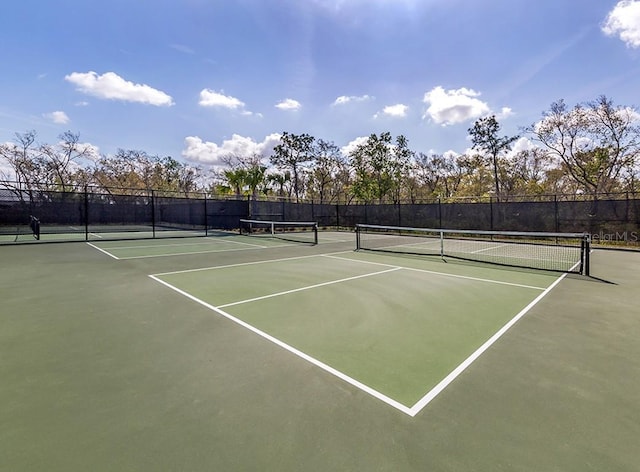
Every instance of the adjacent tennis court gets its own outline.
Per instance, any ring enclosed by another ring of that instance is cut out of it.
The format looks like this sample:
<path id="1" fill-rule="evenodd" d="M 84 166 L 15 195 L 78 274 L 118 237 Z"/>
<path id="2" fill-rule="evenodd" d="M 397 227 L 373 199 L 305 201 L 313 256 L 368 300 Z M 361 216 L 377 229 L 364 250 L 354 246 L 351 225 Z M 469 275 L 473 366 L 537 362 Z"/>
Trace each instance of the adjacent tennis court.
<path id="1" fill-rule="evenodd" d="M 559 250 L 532 251 L 541 240 L 517 242 L 529 259 L 562 261 L 548 271 L 470 261 L 460 253 L 497 257 L 502 247 L 514 259 L 513 239 L 476 238 L 464 247 L 429 237 L 373 231 L 357 244 L 355 232 L 317 232 L 304 228 L 300 236 L 251 223 L 249 233 L 217 233 L 209 237 L 144 240 L 100 240 L 74 243 L 1 247 L 3 304 L 0 338 L 0 423 L 0 470 L 631 470 L 640 462 L 635 438 L 640 437 L 640 363 L 638 297 L 640 253 L 600 251 L 590 254 L 591 276 L 566 272 L 585 262 L 580 239 L 558 244 Z"/>

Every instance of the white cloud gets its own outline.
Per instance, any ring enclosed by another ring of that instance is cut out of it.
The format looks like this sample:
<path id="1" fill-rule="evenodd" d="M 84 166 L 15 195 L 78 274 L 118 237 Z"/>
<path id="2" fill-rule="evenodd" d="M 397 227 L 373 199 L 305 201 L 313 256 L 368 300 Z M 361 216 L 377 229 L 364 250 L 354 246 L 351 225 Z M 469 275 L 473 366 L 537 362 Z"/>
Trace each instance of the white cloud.
<path id="1" fill-rule="evenodd" d="M 275 105 L 276 108 L 283 110 L 296 110 L 300 109 L 302 105 L 298 101 L 293 99 L 288 98 L 284 100 Z"/>
<path id="2" fill-rule="evenodd" d="M 245 107 L 245 103 L 235 97 L 224 95 L 221 90 L 220 93 L 207 89 L 203 89 L 200 93 L 200 98 L 199 105 L 206 107 L 218 107 L 232 109 L 242 109 Z"/>
<path id="3" fill-rule="evenodd" d="M 640 48 L 640 1 L 632 0 L 623 0 L 618 2 L 614 8 L 609 13 L 602 27 L 602 31 L 609 36 L 617 36 L 630 48 Z"/>
<path id="4" fill-rule="evenodd" d="M 461 154 L 457 152 L 452 150 L 448 150 L 441 154 L 445 157 L 445 158 L 450 159 L 456 158 L 457 157 L 461 155 Z"/>
<path id="5" fill-rule="evenodd" d="M 368 138 L 369 137 L 357 137 L 341 148 L 340 150 L 344 156 L 347 156 L 359 146 L 367 142 Z"/>
<path id="6" fill-rule="evenodd" d="M 374 98 L 366 94 L 361 96 L 340 96 L 336 98 L 332 105 L 334 106 L 345 105 L 351 102 L 361 102 L 368 101 Z"/>
<path id="7" fill-rule="evenodd" d="M 523 136 L 517 140 L 513 143 L 511 150 L 508 154 L 510 157 L 515 155 L 523 151 L 531 150 L 538 147 L 534 142 L 527 137 Z"/>
<path id="8" fill-rule="evenodd" d="M 226 156 L 230 156 L 251 157 L 255 155 L 262 155 L 267 156 L 271 154 L 274 148 L 280 141 L 280 134 L 275 133 L 269 135 L 261 142 L 256 142 L 251 138 L 233 134 L 231 139 L 224 140 L 221 145 L 213 142 L 204 141 L 200 138 L 196 136 L 189 136 L 185 138 L 185 148 L 182 152 L 182 156 L 189 161 L 201 163 L 214 166 L 223 164 L 221 159 Z"/>
<path id="9" fill-rule="evenodd" d="M 199 105 L 205 107 L 213 107 L 224 108 L 232 110 L 238 110 L 241 115 L 262 117 L 262 113 L 255 113 L 245 109 L 245 103 L 233 96 L 225 95 L 223 91 L 218 92 L 208 89 L 203 89 L 200 93 Z"/>
<path id="10" fill-rule="evenodd" d="M 497 113 L 496 116 L 497 119 L 502 119 L 507 118 L 514 115 L 514 113 L 512 109 L 508 107 L 503 107 L 500 112 Z"/>
<path id="11" fill-rule="evenodd" d="M 59 124 L 67 124 L 70 120 L 66 113 L 62 111 L 55 111 L 53 112 L 44 114 L 43 116 L 48 119 L 54 123 Z"/>
<path id="12" fill-rule="evenodd" d="M 396 104 L 394 105 L 387 106 L 380 112 L 375 114 L 373 118 L 377 118 L 381 116 L 381 114 L 392 117 L 405 117 L 407 113 L 409 106 L 402 104 Z"/>
<path id="13" fill-rule="evenodd" d="M 96 72 L 91 71 L 86 73 L 82 73 L 74 72 L 65 76 L 65 80 L 74 84 L 80 92 L 103 99 L 119 100 L 123 101 L 150 104 L 156 106 L 172 106 L 174 103 L 171 96 L 159 90 L 153 88 L 145 84 L 136 84 L 126 80 L 111 71 L 99 76 Z"/>
<path id="14" fill-rule="evenodd" d="M 435 123 L 445 125 L 450 125 L 464 122 L 481 116 L 487 114 L 490 110 L 489 106 L 484 102 L 476 98 L 480 94 L 471 89 L 463 88 L 455 90 L 444 90 L 441 86 L 437 86 L 430 91 L 424 94 L 423 102 L 429 105 L 423 118 L 431 118 Z"/>

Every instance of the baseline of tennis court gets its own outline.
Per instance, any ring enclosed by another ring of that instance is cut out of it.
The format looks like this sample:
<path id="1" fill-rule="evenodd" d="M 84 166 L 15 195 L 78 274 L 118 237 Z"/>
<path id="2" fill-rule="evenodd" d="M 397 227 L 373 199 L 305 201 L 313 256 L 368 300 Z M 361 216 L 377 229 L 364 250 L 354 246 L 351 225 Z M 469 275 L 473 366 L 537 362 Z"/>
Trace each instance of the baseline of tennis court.
<path id="1" fill-rule="evenodd" d="M 156 274 L 149 276 L 194 301 L 233 321 L 405 413 L 413 417 L 552 288 L 562 277 L 546 274 L 522 272 L 509 276 L 502 271 L 457 265 L 452 269 L 446 264 L 374 254 L 363 254 L 350 252 L 286 258 Z"/>
<path id="2" fill-rule="evenodd" d="M 220 233 L 209 237 L 179 238 L 173 239 L 167 238 L 142 240 L 138 239 L 132 240 L 116 240 L 92 241 L 87 243 L 92 247 L 106 254 L 115 259 L 136 259 L 222 252 L 277 248 L 302 244 L 302 243 L 277 237 L 240 235 L 232 233 Z M 318 240 L 322 244 L 353 242 L 354 238 L 351 233 L 326 232 Z"/>
<path id="3" fill-rule="evenodd" d="M 230 238 L 194 238 L 186 240 L 176 240 L 162 239 L 138 241 L 128 240 L 104 242 L 99 243 L 91 242 L 87 244 L 115 259 L 132 259 L 186 255 L 255 249 L 262 249 L 269 247 L 269 243 L 242 241 Z"/>

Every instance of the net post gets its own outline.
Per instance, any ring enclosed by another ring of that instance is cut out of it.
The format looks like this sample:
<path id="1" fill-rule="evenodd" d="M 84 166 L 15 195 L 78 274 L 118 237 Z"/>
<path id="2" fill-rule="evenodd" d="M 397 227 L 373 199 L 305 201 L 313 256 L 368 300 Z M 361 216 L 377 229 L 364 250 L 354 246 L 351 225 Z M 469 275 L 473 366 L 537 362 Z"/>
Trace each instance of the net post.
<path id="1" fill-rule="evenodd" d="M 359 225 L 356 225 L 355 231 L 356 233 L 356 250 L 360 250 L 361 248 L 361 243 L 360 236 L 361 238 L 360 232 L 361 234 L 361 229 Z"/>
<path id="2" fill-rule="evenodd" d="M 589 234 L 585 234 L 582 241 L 583 253 L 582 261 L 581 274 L 586 276 L 590 276 L 590 261 L 591 243 L 591 239 Z"/>
<path id="3" fill-rule="evenodd" d="M 313 227 L 314 237 L 314 244 L 317 245 L 318 243 L 318 226 L 316 223 Z"/>
<path id="4" fill-rule="evenodd" d="M 445 255 L 444 250 L 444 231 L 441 231 L 439 232 L 440 236 L 440 255 L 443 260 L 444 260 Z"/>
<path id="5" fill-rule="evenodd" d="M 88 185 L 84 185 L 84 208 L 83 215 L 84 219 L 85 241 L 89 241 L 89 204 L 88 189 Z"/>
<path id="6" fill-rule="evenodd" d="M 156 236 L 156 230 L 155 209 L 155 198 L 154 191 L 150 190 L 151 212 L 152 235 L 153 238 L 157 237 Z"/>
<path id="7" fill-rule="evenodd" d="M 208 223 L 207 204 L 207 195 L 205 191 L 204 196 L 204 218 L 205 232 L 205 236 L 208 236 Z"/>

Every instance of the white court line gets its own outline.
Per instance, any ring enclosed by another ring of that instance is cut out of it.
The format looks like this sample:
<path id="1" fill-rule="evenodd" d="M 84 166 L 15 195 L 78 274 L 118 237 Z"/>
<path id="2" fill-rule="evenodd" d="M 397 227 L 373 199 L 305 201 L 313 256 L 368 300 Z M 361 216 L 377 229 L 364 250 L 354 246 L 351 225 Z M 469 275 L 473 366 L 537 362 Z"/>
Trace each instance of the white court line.
<path id="1" fill-rule="evenodd" d="M 197 245 L 210 244 L 207 242 L 200 242 L 200 243 L 168 244 L 149 245 L 119 246 L 112 246 L 107 249 L 114 250 L 132 249 L 136 249 L 143 248 L 141 249 L 150 248 L 163 247 L 186 246 Z"/>
<path id="2" fill-rule="evenodd" d="M 542 291 L 546 288 L 536 286 L 514 283 L 482 278 L 446 273 L 402 266 L 398 266 L 384 263 L 340 257 L 330 254 L 326 254 L 321 256 L 343 260 L 390 267 L 400 267 L 406 270 L 425 273 L 447 277 L 464 279 L 487 283 L 533 289 Z"/>
<path id="3" fill-rule="evenodd" d="M 257 261 L 224 265 L 220 266 L 212 266 L 208 267 L 167 272 L 155 274 L 153 275 L 159 276 L 179 274 L 185 273 L 202 271 L 244 266 L 277 262 L 294 260 L 312 258 L 322 256 L 329 256 L 329 255 L 346 253 L 352 251 L 341 251 L 339 252 L 324 254 L 317 254 L 302 256 L 296 256 L 292 257 Z"/>
<path id="4" fill-rule="evenodd" d="M 221 308 L 298 291 L 371 275 L 376 275 L 403 269 L 412 270 L 413 269 L 372 262 L 337 257 L 331 254 L 320 255 L 320 256 L 349 261 L 368 263 L 391 267 L 388 270 L 315 285 L 268 296 L 223 305 L 216 307 L 162 280 L 157 276 L 171 273 L 148 275 L 154 280 L 184 296 L 212 310 L 309 362 L 404 413 L 410 416 L 414 417 L 463 372 L 555 287 L 566 277 L 566 273 L 559 277 L 531 302 L 518 313 L 499 330 L 410 408 L 318 360 L 241 320 L 222 310 Z M 518 286 L 526 288 L 539 288 L 495 281 L 415 269 L 417 271 L 438 275 L 449 276 L 487 282 Z M 270 261 L 261 261 L 255 263 L 269 262 L 307 258 L 316 256 L 304 256 Z M 194 270 L 173 272 L 173 274 L 195 271 Z M 249 265 L 254 263 L 246 263 L 227 266 Z"/>
<path id="5" fill-rule="evenodd" d="M 366 385 L 339 371 L 280 340 L 231 315 L 220 308 L 207 303 L 176 287 L 160 279 L 153 275 L 150 275 L 151 278 L 182 295 L 196 302 L 234 322 L 299 357 L 346 382 L 410 416 L 415 416 L 408 407 Z"/>
<path id="6" fill-rule="evenodd" d="M 89 242 L 86 242 L 86 244 L 103 253 L 117 260 L 121 260 L 118 257 L 99 247 Z"/>
<path id="7" fill-rule="evenodd" d="M 341 239 L 323 238 L 318 238 L 320 239 L 320 243 L 329 244 L 338 243 L 355 242 L 351 239 Z"/>
<path id="8" fill-rule="evenodd" d="M 273 246 L 268 246 L 260 245 L 249 243 L 232 240 L 226 241 L 227 240 L 221 242 L 228 242 L 241 245 L 254 246 L 252 247 L 265 248 L 271 247 Z"/>
<path id="9" fill-rule="evenodd" d="M 260 248 L 267 248 L 267 246 L 264 246 L 246 243 L 234 241 L 216 241 L 206 240 L 204 239 L 198 242 L 186 243 L 181 243 L 177 242 L 173 243 L 154 244 L 140 245 L 116 246 L 109 247 L 108 249 L 113 250 L 132 249 L 145 248 L 143 249 L 150 248 L 175 247 L 193 246 L 210 245 L 214 245 L 222 243 L 233 243 L 248 246 Z"/>
<path id="10" fill-rule="evenodd" d="M 141 259 L 147 258 L 166 257 L 183 255 L 204 254 L 222 252 L 232 252 L 252 249 L 253 248 L 230 249 L 213 249 L 202 251 L 180 252 L 155 255 L 130 256 L 126 257 L 118 257 L 112 254 L 106 250 L 98 247 L 91 243 L 87 242 L 90 245 L 96 249 L 118 260 L 122 260 Z M 123 249 L 122 247 L 114 249 Z M 130 248 L 134 249 L 137 247 L 132 247 Z M 147 246 L 150 247 L 155 247 L 153 246 Z M 115 248 L 108 248 L 113 249 Z"/>
<path id="11" fill-rule="evenodd" d="M 417 414 L 439 394 L 479 357 L 501 337 L 518 321 L 529 311 L 566 277 L 566 272 L 559 277 L 531 302 L 517 314 L 498 331 L 473 353 L 441 381 L 415 404 L 411 407 L 409 415 L 413 417 Z M 573 271 L 578 264 L 572 267 Z"/>
<path id="12" fill-rule="evenodd" d="M 563 274 L 556 280 L 482 345 L 410 408 L 324 363 L 284 342 L 225 312 L 221 309 L 238 303 L 234 303 L 216 307 L 160 279 L 154 275 L 148 276 L 167 287 L 242 326 L 288 351 L 376 398 L 409 416 L 414 417 L 488 349 L 557 285 L 568 274 Z M 398 267 L 370 275 L 374 275 L 402 269 Z M 244 303 L 260 298 L 239 302 Z M 327 285 L 319 284 L 315 286 Z M 287 293 L 298 291 L 294 290 Z"/>
<path id="13" fill-rule="evenodd" d="M 202 251 L 178 252 L 162 254 L 119 257 L 115 257 L 106 250 L 93 245 L 92 246 L 109 255 L 119 260 L 125 260 L 151 258 L 187 255 L 226 252 L 231 252 L 255 249 L 256 247 L 262 249 L 269 249 L 273 248 L 288 247 L 287 243 L 282 245 L 266 246 L 259 246 L 249 245 L 250 247 L 246 247 L 234 249 L 211 249 Z M 146 246 L 122 246 L 110 248 L 108 249 L 131 249 L 144 248 L 165 247 L 162 245 L 155 246 L 153 245 Z M 192 244 L 197 245 L 197 242 Z"/>
<path id="14" fill-rule="evenodd" d="M 382 274 L 403 269 L 400 267 L 394 267 L 386 270 L 344 278 L 312 285 L 267 295 L 230 303 L 218 306 L 218 308 L 224 308 L 228 307 L 252 302 L 266 299 L 284 295 L 316 288 L 339 283 Z"/>
<path id="15" fill-rule="evenodd" d="M 232 252 L 250 250 L 254 248 L 248 248 L 224 249 L 213 249 L 201 251 L 181 252 L 169 253 L 165 254 L 147 255 L 135 256 L 121 257 L 118 259 L 123 260 L 140 259 L 151 258 L 166 257 L 187 255 L 204 254 L 216 253 L 227 252 Z M 274 247 L 282 247 L 280 246 L 271 246 Z"/>
<path id="16" fill-rule="evenodd" d="M 478 253 L 495 249 L 506 246 L 506 244 L 500 244 L 500 245 L 488 247 L 486 248 L 480 249 L 473 251 L 471 251 L 472 255 L 474 253 Z"/>

